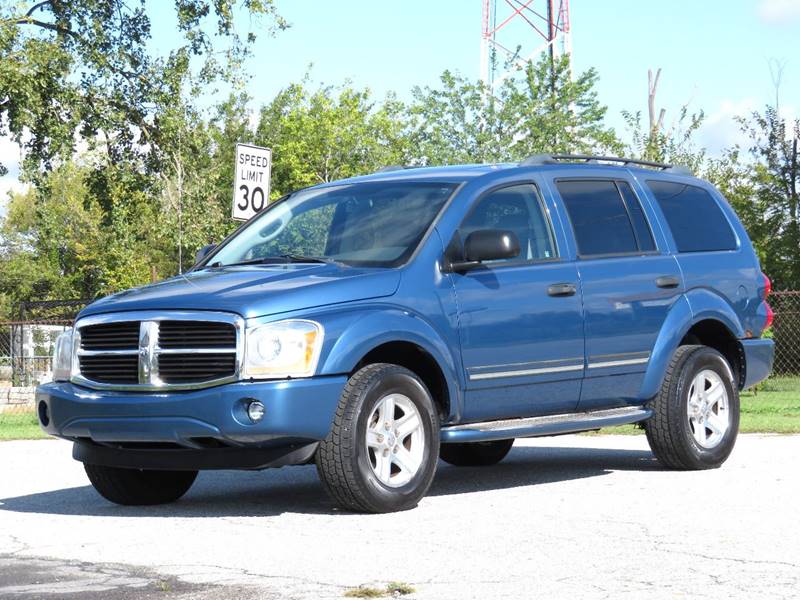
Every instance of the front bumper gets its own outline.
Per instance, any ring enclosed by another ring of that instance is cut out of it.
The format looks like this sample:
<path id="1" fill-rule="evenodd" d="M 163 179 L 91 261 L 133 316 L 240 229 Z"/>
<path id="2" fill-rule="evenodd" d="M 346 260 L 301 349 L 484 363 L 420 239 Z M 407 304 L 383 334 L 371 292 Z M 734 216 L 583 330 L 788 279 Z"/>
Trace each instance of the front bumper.
<path id="1" fill-rule="evenodd" d="M 745 377 L 743 389 L 748 388 L 767 378 L 772 370 L 775 349 L 773 340 L 769 339 L 746 339 L 740 341 L 744 355 L 745 373 Z"/>
<path id="2" fill-rule="evenodd" d="M 36 402 L 44 431 L 52 435 L 76 441 L 74 456 L 79 460 L 112 466 L 139 468 L 177 468 L 169 465 L 171 456 L 182 456 L 192 459 L 177 462 L 185 468 L 261 468 L 283 460 L 276 449 L 282 448 L 288 454 L 324 439 L 330 430 L 340 395 L 347 377 L 337 376 L 253 383 L 240 382 L 196 391 L 173 391 L 161 393 L 96 391 L 65 382 L 41 385 L 36 391 Z M 265 405 L 265 417 L 258 423 L 252 423 L 246 415 L 246 405 L 254 398 Z M 303 462 L 309 458 L 300 451 L 295 462 Z"/>

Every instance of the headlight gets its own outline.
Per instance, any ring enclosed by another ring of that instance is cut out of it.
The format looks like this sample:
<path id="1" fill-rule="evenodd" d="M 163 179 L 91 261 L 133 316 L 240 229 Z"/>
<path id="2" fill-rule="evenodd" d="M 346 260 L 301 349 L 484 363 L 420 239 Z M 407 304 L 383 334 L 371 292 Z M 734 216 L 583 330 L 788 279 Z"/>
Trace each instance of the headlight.
<path id="1" fill-rule="evenodd" d="M 52 368 L 53 370 L 53 381 L 69 381 L 72 370 L 73 340 L 74 329 L 67 329 L 57 337 L 54 348 Z"/>
<path id="2" fill-rule="evenodd" d="M 254 327 L 247 330 L 243 374 L 244 378 L 265 378 L 310 377 L 315 372 L 323 340 L 323 327 L 316 322 L 302 320 L 287 320 Z"/>

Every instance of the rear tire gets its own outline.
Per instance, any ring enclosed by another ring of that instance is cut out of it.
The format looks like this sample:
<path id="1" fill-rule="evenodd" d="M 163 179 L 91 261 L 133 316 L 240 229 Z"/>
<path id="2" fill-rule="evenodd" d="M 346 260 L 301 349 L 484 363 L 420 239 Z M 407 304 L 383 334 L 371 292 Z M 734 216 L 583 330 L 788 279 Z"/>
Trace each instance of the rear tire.
<path id="1" fill-rule="evenodd" d="M 342 393 L 330 434 L 321 442 L 316 455 L 317 469 L 324 487 L 337 504 L 348 510 L 378 513 L 406 510 L 414 507 L 427 492 L 434 477 L 439 451 L 439 417 L 430 394 L 421 380 L 412 371 L 396 365 L 381 363 L 366 366 L 355 373 L 349 380 Z"/>
<path id="2" fill-rule="evenodd" d="M 514 440 L 514 439 L 481 442 L 442 444 L 440 451 L 440 459 L 454 466 L 489 466 L 497 464 L 505 458 L 513 446 Z"/>
<path id="3" fill-rule="evenodd" d="M 164 504 L 176 501 L 189 490 L 196 478 L 198 471 L 167 471 L 128 469 L 88 464 L 84 464 L 85 471 L 94 489 L 107 500 L 120 505 L 135 506 Z"/>
<path id="4" fill-rule="evenodd" d="M 711 348 L 700 345 L 686 345 L 678 348 L 671 359 L 660 392 L 650 404 L 656 414 L 644 423 L 647 439 L 654 454 L 662 464 L 673 469 L 690 470 L 717 468 L 725 462 L 734 447 L 738 432 L 740 407 L 738 389 L 733 377 L 733 371 L 723 355 Z"/>

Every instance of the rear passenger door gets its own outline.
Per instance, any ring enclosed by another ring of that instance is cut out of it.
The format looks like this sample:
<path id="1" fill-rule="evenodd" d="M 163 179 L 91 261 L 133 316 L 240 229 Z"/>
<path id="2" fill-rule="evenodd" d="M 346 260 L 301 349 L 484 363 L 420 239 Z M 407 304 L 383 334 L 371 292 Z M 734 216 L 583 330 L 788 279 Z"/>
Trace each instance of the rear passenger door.
<path id="1" fill-rule="evenodd" d="M 663 214 L 674 241 L 676 257 L 682 271 L 687 292 L 697 288 L 707 288 L 722 296 L 740 315 L 747 314 L 748 308 L 753 311 L 757 308 L 749 301 L 752 296 L 740 289 L 743 281 L 755 282 L 759 280 L 759 267 L 750 254 L 741 252 L 741 242 L 731 225 L 736 219 L 730 208 L 725 206 L 713 189 L 705 189 L 696 182 L 689 183 L 659 179 L 649 179 L 643 183 L 651 192 Z M 688 297 L 691 306 L 692 300 L 691 293 Z"/>
<path id="2" fill-rule="evenodd" d="M 643 205 L 627 177 L 614 178 L 557 179 L 554 184 L 561 198 L 574 234 L 585 321 L 586 367 L 579 408 L 585 410 L 612 407 L 636 401 L 655 342 L 670 308 L 683 292 L 682 276 L 675 257 L 667 253 L 663 235 L 654 236 L 650 223 L 655 223 L 652 207 Z"/>

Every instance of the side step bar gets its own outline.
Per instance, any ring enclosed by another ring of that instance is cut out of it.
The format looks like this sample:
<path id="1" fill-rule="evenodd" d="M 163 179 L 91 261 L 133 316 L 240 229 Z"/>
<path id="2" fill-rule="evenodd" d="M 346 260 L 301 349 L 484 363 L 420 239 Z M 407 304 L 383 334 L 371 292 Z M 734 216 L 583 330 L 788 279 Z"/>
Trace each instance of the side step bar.
<path id="1" fill-rule="evenodd" d="M 653 415 L 652 409 L 640 406 L 592 411 L 516 419 L 512 419 L 446 426 L 441 427 L 441 443 L 476 442 L 525 437 L 545 436 L 579 432 L 617 425 L 634 423 L 648 419 Z"/>

